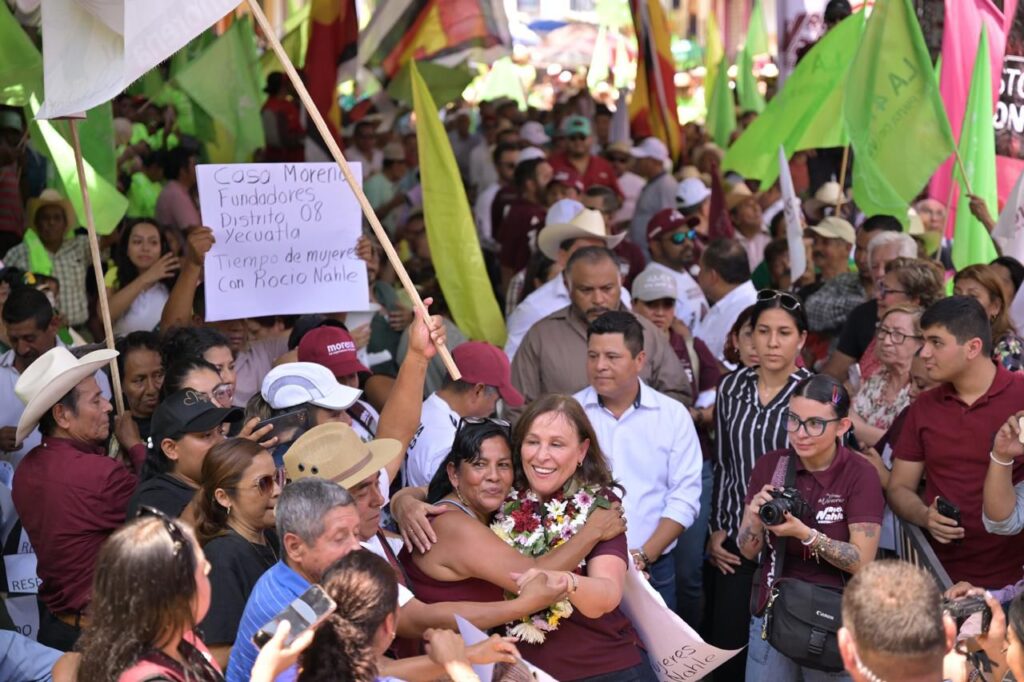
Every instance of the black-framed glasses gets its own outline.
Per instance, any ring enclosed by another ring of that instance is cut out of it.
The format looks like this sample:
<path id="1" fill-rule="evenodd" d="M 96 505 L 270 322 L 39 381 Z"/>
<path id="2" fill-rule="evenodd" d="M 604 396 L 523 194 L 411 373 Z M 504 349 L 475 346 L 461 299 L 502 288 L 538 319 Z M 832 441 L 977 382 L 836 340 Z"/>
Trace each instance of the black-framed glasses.
<path id="1" fill-rule="evenodd" d="M 456 431 L 458 433 L 464 426 L 477 426 L 486 424 L 490 424 L 504 429 L 510 433 L 511 429 L 510 422 L 499 418 L 489 417 L 462 417 L 459 421 Z"/>
<path id="2" fill-rule="evenodd" d="M 779 300 L 780 304 L 784 309 L 792 311 L 799 309 L 802 305 L 800 299 L 794 295 L 787 292 L 769 289 L 758 291 L 756 299 L 757 303 L 770 302 Z"/>
<path id="3" fill-rule="evenodd" d="M 902 294 L 906 295 L 907 293 L 905 290 L 893 289 L 887 287 L 883 282 L 878 285 L 879 296 L 883 298 L 890 294 Z"/>
<path id="4" fill-rule="evenodd" d="M 687 240 L 696 241 L 697 237 L 697 232 L 693 228 L 685 232 L 676 232 L 671 235 L 670 239 L 673 244 L 680 245 L 686 242 Z"/>
<path id="5" fill-rule="evenodd" d="M 907 334 L 899 330 L 883 327 L 880 323 L 876 325 L 876 336 L 879 341 L 884 341 L 886 337 L 889 337 L 894 345 L 902 345 L 906 339 L 911 338 L 909 339 L 923 340 L 924 337 L 920 335 Z"/>
<path id="6" fill-rule="evenodd" d="M 790 433 L 797 433 L 802 426 L 805 433 L 810 437 L 819 437 L 824 433 L 829 423 L 841 422 L 841 418 L 824 419 L 817 417 L 813 417 L 803 420 L 793 412 L 788 412 L 786 416 L 786 430 Z"/>

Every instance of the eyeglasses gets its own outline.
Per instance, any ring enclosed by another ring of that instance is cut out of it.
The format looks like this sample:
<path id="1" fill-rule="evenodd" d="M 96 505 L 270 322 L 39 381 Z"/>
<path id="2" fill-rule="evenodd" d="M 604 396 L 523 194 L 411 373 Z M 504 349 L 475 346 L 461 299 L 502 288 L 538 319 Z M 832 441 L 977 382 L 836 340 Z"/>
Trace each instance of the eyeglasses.
<path id="1" fill-rule="evenodd" d="M 907 334 L 898 330 L 888 328 L 878 324 L 876 327 L 876 336 L 879 341 L 884 341 L 887 336 L 891 339 L 892 343 L 896 345 L 902 345 L 907 338 L 919 340 L 923 340 L 923 336 L 919 335 Z"/>
<path id="2" fill-rule="evenodd" d="M 572 141 L 585 141 L 587 138 L 587 136 L 580 134 L 573 134 L 567 136 L 567 140 Z"/>
<path id="3" fill-rule="evenodd" d="M 196 565 L 192 544 L 185 534 L 178 522 L 159 509 L 142 504 L 137 511 L 134 518 L 153 517 L 159 520 L 166 530 L 172 542 L 172 555 L 176 557 L 182 555 L 186 556 L 190 571 L 194 572 Z M 207 561 L 203 566 L 204 574 L 208 575 L 212 566 Z"/>
<path id="4" fill-rule="evenodd" d="M 246 488 L 255 488 L 261 496 L 267 497 L 272 494 L 275 484 L 282 489 L 287 482 L 285 469 L 280 468 L 275 470 L 275 474 L 267 474 L 260 477 L 252 484 Z"/>
<path id="5" fill-rule="evenodd" d="M 758 292 L 756 300 L 758 303 L 769 302 L 779 300 L 781 306 L 787 310 L 794 311 L 802 307 L 799 298 L 787 292 L 768 289 Z"/>
<path id="6" fill-rule="evenodd" d="M 671 235 L 670 239 L 673 244 L 680 245 L 689 240 L 696 241 L 697 237 L 697 232 L 693 229 L 686 232 L 677 232 Z"/>
<path id="7" fill-rule="evenodd" d="M 792 412 L 788 412 L 786 416 L 786 430 L 790 433 L 797 433 L 802 426 L 806 434 L 810 437 L 819 437 L 824 433 L 828 424 L 841 421 L 841 418 L 825 419 L 814 417 L 803 420 L 797 415 Z"/>
<path id="8" fill-rule="evenodd" d="M 902 294 L 906 295 L 908 293 L 904 290 L 892 289 L 888 288 L 885 284 L 880 283 L 878 286 L 879 296 L 883 298 L 890 294 Z"/>
<path id="9" fill-rule="evenodd" d="M 457 426 L 456 433 L 460 431 L 466 426 L 478 426 L 486 424 L 490 424 L 498 427 L 510 432 L 511 428 L 510 422 L 502 419 L 489 417 L 477 418 L 479 417 L 462 417 Z"/>
<path id="10" fill-rule="evenodd" d="M 228 383 L 222 383 L 215 386 L 208 397 L 213 401 L 223 406 L 229 406 L 233 398 L 234 388 L 232 384 Z"/>

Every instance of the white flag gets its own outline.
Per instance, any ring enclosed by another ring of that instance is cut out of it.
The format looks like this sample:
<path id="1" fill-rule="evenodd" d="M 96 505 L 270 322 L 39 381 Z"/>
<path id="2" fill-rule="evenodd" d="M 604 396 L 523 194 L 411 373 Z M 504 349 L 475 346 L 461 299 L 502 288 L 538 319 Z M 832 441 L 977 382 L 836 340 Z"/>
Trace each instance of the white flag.
<path id="1" fill-rule="evenodd" d="M 1018 178 L 1006 201 L 1005 205 L 991 234 L 1002 255 L 1012 257 L 1024 263 L 1024 172 Z"/>
<path id="2" fill-rule="evenodd" d="M 795 192 L 784 146 L 780 145 L 778 153 L 779 157 L 779 184 L 782 195 L 791 273 L 791 286 L 795 286 L 807 269 L 806 252 L 803 240 L 803 226 L 801 218 L 801 203 Z"/>
<path id="3" fill-rule="evenodd" d="M 68 0 L 45 0 L 42 9 L 42 31 L 46 38 L 43 53 L 45 99 L 37 117 L 45 119 L 69 116 L 85 111 L 110 100 L 145 73 L 185 46 L 188 42 L 236 7 L 240 0 Z M 225 65 L 229 78 L 231 65 Z"/>

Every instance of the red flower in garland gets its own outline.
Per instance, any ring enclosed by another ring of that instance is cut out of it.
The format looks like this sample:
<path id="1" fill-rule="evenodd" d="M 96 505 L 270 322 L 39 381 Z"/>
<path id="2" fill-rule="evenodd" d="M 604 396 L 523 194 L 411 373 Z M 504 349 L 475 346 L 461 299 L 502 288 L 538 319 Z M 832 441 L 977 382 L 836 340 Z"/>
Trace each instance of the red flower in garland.
<path id="1" fill-rule="evenodd" d="M 514 521 L 514 528 L 515 532 L 532 532 L 538 528 L 540 523 L 533 511 L 525 506 L 512 512 L 511 515 Z"/>

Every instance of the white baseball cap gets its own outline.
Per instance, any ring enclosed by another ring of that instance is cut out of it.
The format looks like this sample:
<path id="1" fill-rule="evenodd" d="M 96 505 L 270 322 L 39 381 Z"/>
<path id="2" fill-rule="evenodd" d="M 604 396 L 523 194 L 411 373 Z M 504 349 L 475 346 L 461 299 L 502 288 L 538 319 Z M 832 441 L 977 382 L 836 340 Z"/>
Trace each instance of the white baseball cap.
<path id="1" fill-rule="evenodd" d="M 525 148 L 520 151 L 517 161 L 517 165 L 536 159 L 546 159 L 546 154 L 539 148 L 531 146 Z"/>
<path id="2" fill-rule="evenodd" d="M 665 299 L 678 299 L 678 287 L 675 278 L 671 275 L 661 270 L 649 267 L 639 274 L 633 282 L 631 294 L 633 299 L 648 302 Z"/>
<path id="3" fill-rule="evenodd" d="M 545 221 L 545 225 L 550 225 L 560 223 L 568 223 L 577 215 L 584 210 L 585 206 L 578 201 L 571 199 L 561 199 L 550 206 L 547 213 Z"/>
<path id="4" fill-rule="evenodd" d="M 307 403 L 330 410 L 344 410 L 351 406 L 360 396 L 362 392 L 339 383 L 331 371 L 323 365 L 309 362 L 292 362 L 280 365 L 272 369 L 264 378 L 261 389 L 262 396 L 273 409 L 284 409 Z"/>
<path id="5" fill-rule="evenodd" d="M 647 137 L 638 145 L 632 148 L 631 155 L 635 158 L 651 158 L 663 162 L 669 160 L 668 150 L 664 143 L 659 139 L 655 137 Z"/>
<path id="6" fill-rule="evenodd" d="M 677 207 L 681 209 L 691 208 L 698 205 L 707 199 L 711 195 L 711 191 L 704 184 L 699 178 L 690 177 L 683 180 L 679 183 L 676 195 Z"/>
<path id="7" fill-rule="evenodd" d="M 543 124 L 537 121 L 528 121 L 521 126 L 519 133 L 520 137 L 533 145 L 541 146 L 550 142 L 550 137 L 546 134 Z"/>

